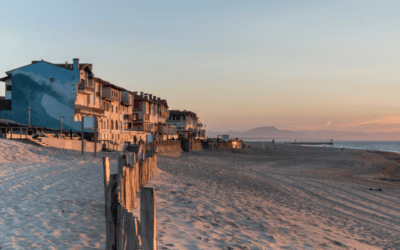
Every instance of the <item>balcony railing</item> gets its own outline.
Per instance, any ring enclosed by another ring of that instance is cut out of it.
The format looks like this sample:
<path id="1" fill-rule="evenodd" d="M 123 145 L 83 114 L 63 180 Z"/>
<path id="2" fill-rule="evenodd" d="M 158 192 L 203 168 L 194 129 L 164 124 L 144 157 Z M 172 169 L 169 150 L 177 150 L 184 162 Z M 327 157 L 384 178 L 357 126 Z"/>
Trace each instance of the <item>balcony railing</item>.
<path id="1" fill-rule="evenodd" d="M 144 121 L 149 121 L 149 114 L 144 114 Z"/>
<path id="2" fill-rule="evenodd" d="M 124 115 L 124 120 L 130 120 L 137 121 L 138 120 L 137 117 L 138 117 L 137 114 L 126 114 L 128 115 Z"/>
<path id="3" fill-rule="evenodd" d="M 162 111 L 160 112 L 160 116 L 164 117 L 168 117 L 168 115 L 169 117 L 168 112 Z"/>
<path id="4" fill-rule="evenodd" d="M 94 93 L 94 87 L 88 86 L 81 83 L 81 84 L 78 85 L 78 91 L 84 93 Z"/>
<path id="5" fill-rule="evenodd" d="M 86 113 L 98 115 L 104 115 L 104 111 L 103 109 L 90 107 L 79 105 L 75 105 L 75 113 Z"/>

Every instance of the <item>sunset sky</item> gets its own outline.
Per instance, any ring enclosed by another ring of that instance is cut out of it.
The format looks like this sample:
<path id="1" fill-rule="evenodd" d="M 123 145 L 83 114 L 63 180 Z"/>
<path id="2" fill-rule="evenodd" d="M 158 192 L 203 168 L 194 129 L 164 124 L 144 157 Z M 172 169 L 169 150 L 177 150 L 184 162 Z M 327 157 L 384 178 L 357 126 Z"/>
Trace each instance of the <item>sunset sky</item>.
<path id="1" fill-rule="evenodd" d="M 142 91 L 167 99 L 170 109 L 184 109 L 196 112 L 209 131 L 242 131 L 261 126 L 274 126 L 279 129 L 302 130 L 364 130 L 370 132 L 382 130 L 400 130 L 400 1 L 222 1 L 14 1 L 0 0 L 1 17 L 0 28 L 0 77 L 5 76 L 5 72 L 41 59 L 55 63 L 72 62 L 72 58 L 80 58 L 81 62 L 92 63 L 95 76 L 133 91 Z M 4 95 L 4 82 L 0 86 L 0 95 Z"/>

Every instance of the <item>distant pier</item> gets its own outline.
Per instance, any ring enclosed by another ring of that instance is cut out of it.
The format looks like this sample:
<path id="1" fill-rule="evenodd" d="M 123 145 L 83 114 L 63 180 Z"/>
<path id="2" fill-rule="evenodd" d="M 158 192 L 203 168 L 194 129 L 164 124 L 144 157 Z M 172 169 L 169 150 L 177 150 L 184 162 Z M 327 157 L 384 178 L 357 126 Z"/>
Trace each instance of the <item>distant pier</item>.
<path id="1" fill-rule="evenodd" d="M 298 144 L 307 145 L 333 145 L 333 144 L 332 140 L 331 142 L 301 142 L 285 143 L 286 144 L 296 144 L 300 145 Z"/>

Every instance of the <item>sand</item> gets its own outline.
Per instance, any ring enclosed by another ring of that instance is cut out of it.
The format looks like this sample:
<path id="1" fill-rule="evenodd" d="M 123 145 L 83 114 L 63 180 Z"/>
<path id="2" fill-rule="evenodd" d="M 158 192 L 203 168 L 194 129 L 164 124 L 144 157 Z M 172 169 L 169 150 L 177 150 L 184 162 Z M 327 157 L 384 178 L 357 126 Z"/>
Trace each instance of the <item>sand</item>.
<path id="1" fill-rule="evenodd" d="M 381 178 L 397 178 L 397 162 L 400 156 L 394 153 L 381 153 L 344 149 L 303 147 L 295 145 L 265 144 L 265 149 L 261 149 L 261 143 L 248 143 L 252 148 L 240 150 L 200 151 L 158 157 L 158 174 L 147 186 L 156 188 L 158 243 L 161 249 L 400 249 L 400 195 L 399 182 L 379 180 Z M 39 147 L 19 142 L 0 139 L 0 185 L 2 196 L 0 200 L 0 248 L 6 249 L 104 249 L 105 238 L 104 193 L 101 156 L 110 156 L 111 173 L 116 173 L 117 153 L 101 153 L 96 159 L 89 153 L 82 156 L 77 152 L 67 150 Z"/>

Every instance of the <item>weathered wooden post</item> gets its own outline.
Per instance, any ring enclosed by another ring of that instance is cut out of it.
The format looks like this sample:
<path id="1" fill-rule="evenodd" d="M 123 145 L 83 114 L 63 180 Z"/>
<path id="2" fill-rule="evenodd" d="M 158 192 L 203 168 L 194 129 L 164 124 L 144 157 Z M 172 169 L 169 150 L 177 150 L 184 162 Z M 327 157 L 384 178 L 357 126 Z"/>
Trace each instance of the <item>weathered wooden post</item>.
<path id="1" fill-rule="evenodd" d="M 118 178 L 119 178 L 117 174 L 112 174 L 108 183 L 107 194 L 106 220 L 106 250 L 115 250 L 116 248 L 116 225 L 117 219 L 118 197 Z"/>
<path id="2" fill-rule="evenodd" d="M 155 194 L 154 188 L 141 188 L 141 195 L 140 218 L 140 223 L 142 247 L 143 250 L 153 250 L 157 249 L 157 230 L 156 226 L 157 224 L 156 217 Z"/>
<path id="3" fill-rule="evenodd" d="M 22 127 L 20 127 L 20 139 L 22 139 Z"/>
<path id="4" fill-rule="evenodd" d="M 107 210 L 107 191 L 110 179 L 110 172 L 109 159 L 108 157 L 104 157 L 102 158 L 103 162 L 103 167 L 104 183 L 104 187 L 105 201 L 105 205 L 106 209 Z M 108 212 L 106 211 L 106 213 Z"/>
<path id="5" fill-rule="evenodd" d="M 119 193 L 118 194 L 118 198 L 121 204 L 125 204 L 124 194 L 123 193 L 125 188 L 124 187 L 124 175 L 123 177 L 124 172 L 124 168 L 125 162 L 123 156 L 119 156 L 118 159 L 118 170 L 119 180 L 121 185 L 120 186 L 121 188 Z"/>
<path id="6" fill-rule="evenodd" d="M 11 138 L 10 139 L 14 138 L 13 137 L 12 135 L 13 131 L 13 128 L 11 126 L 10 130 L 11 134 Z"/>
<path id="7" fill-rule="evenodd" d="M 137 249 L 139 248 L 138 235 L 139 234 L 138 229 L 138 222 L 137 218 L 127 211 L 125 212 L 127 212 L 127 216 L 126 216 L 124 228 L 125 228 L 126 236 L 127 240 L 126 249 Z"/>
<path id="8" fill-rule="evenodd" d="M 123 172 L 124 178 L 123 176 L 124 188 L 124 202 L 125 200 L 124 207 L 128 210 L 132 209 L 131 208 L 131 183 L 130 172 L 130 168 L 127 166 L 123 166 Z"/>

